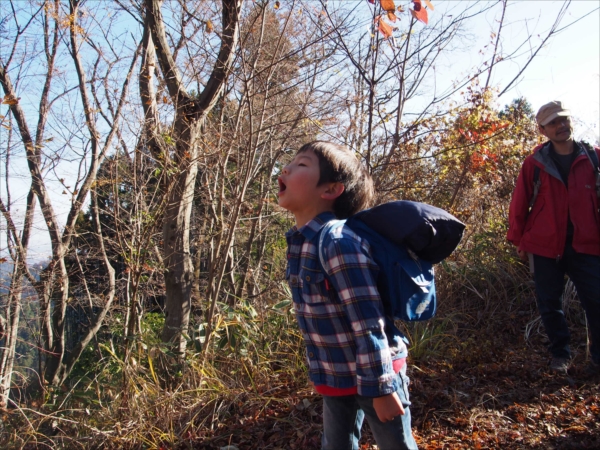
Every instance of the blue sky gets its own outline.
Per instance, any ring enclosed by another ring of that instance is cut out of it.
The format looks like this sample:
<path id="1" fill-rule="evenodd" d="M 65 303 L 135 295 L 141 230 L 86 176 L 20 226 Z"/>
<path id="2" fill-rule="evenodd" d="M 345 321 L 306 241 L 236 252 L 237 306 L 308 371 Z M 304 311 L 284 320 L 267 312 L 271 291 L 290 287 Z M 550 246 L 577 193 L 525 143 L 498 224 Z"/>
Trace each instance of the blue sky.
<path id="1" fill-rule="evenodd" d="M 600 14 L 600 0 L 580 0 L 572 1 L 559 27 L 568 25 L 580 18 L 585 17 L 554 36 L 541 50 L 522 76 L 517 84 L 499 99 L 500 104 L 507 104 L 514 98 L 523 96 L 529 100 L 535 111 L 542 105 L 552 100 L 561 100 L 568 105 L 575 120 L 576 137 L 585 139 L 591 142 L 599 140 L 600 126 Z M 541 41 L 537 34 L 543 37 L 550 28 L 560 8 L 564 2 L 560 1 L 521 0 L 509 2 L 505 22 L 508 28 L 503 32 L 505 49 L 520 43 L 530 31 L 534 31 L 533 46 Z M 519 71 L 529 51 L 527 51 L 520 60 L 500 65 L 492 78 L 494 84 L 504 87 Z M 480 36 L 489 35 L 490 24 L 494 18 L 499 18 L 499 9 L 493 14 L 488 14 L 487 19 L 488 23 L 480 23 L 478 31 Z"/>

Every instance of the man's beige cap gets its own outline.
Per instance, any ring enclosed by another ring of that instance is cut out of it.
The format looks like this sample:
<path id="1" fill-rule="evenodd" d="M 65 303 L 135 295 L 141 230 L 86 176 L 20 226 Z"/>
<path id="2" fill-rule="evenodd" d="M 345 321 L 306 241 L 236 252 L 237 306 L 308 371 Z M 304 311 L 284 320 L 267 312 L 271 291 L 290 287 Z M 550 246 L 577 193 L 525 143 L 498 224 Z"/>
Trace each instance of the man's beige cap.
<path id="1" fill-rule="evenodd" d="M 570 110 L 564 108 L 561 101 L 552 101 L 542 106 L 538 111 L 536 118 L 537 123 L 542 126 L 546 125 L 557 117 L 566 117 L 571 115 Z"/>

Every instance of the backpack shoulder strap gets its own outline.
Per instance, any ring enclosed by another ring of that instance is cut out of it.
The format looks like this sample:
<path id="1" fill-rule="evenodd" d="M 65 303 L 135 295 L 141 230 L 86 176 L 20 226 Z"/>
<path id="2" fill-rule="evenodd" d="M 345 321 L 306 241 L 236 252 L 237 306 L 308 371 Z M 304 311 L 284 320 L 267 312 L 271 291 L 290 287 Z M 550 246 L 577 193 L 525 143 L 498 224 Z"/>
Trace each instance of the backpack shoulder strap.
<path id="1" fill-rule="evenodd" d="M 320 233 L 318 241 L 318 255 L 321 268 L 326 277 L 327 273 L 325 269 L 325 258 L 323 254 L 323 242 L 326 235 L 336 226 L 345 223 L 345 220 L 333 219 L 324 225 L 319 232 Z"/>
<path id="2" fill-rule="evenodd" d="M 583 147 L 586 151 L 588 157 L 595 170 L 599 170 L 599 165 L 598 156 L 596 152 L 594 147 L 588 143 L 584 141 L 581 142 L 581 143 Z"/>
<path id="3" fill-rule="evenodd" d="M 532 209 L 536 199 L 538 195 L 541 184 L 540 175 L 540 167 L 536 165 L 534 168 L 533 187 L 533 194 L 530 200 L 529 207 L 529 212 Z"/>
<path id="4" fill-rule="evenodd" d="M 599 210 L 600 208 L 600 168 L 598 158 L 598 154 L 592 146 L 586 142 L 582 142 L 582 146 L 584 147 L 584 151 L 591 163 L 594 171 L 596 184 L 596 191 L 597 197 L 599 201 Z"/>

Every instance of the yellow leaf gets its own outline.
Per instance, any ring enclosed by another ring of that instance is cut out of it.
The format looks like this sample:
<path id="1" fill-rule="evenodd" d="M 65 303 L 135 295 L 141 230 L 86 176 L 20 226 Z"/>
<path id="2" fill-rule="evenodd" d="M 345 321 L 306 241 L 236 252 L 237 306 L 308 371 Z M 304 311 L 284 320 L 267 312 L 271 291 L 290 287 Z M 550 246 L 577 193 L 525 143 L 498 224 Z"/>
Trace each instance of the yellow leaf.
<path id="1" fill-rule="evenodd" d="M 435 8 L 433 6 L 429 0 L 424 0 L 425 3 L 428 8 L 432 11 L 434 11 Z"/>
<path id="2" fill-rule="evenodd" d="M 274 5 L 275 10 L 276 9 L 279 9 L 280 7 L 280 2 L 278 1 L 276 1 Z"/>
<path id="3" fill-rule="evenodd" d="M 211 33 L 214 29 L 214 27 L 211 21 L 209 20 L 207 20 L 205 26 L 207 27 L 205 28 L 207 33 Z"/>

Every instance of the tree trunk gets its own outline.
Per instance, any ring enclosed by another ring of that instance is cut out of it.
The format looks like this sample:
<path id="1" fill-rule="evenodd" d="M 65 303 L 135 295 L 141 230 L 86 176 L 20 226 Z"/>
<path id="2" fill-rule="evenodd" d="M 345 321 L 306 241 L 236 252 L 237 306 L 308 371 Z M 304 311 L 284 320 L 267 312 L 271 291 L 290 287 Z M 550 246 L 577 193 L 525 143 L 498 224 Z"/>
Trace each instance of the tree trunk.
<path id="1" fill-rule="evenodd" d="M 197 156 L 197 145 L 196 141 L 200 125 L 199 121 L 188 123 L 181 117 L 176 121 L 175 130 L 183 128 L 178 134 L 177 153 L 185 156 L 178 161 L 180 166 L 174 181 L 167 194 L 167 203 L 163 227 L 163 234 L 166 300 L 165 305 L 165 323 L 162 335 L 162 341 L 172 343 L 174 351 L 182 355 L 185 350 L 187 344 L 184 336 L 188 329 L 191 309 L 191 296 L 193 285 L 193 277 L 194 269 L 190 251 L 190 222 L 196 177 L 198 171 Z"/>
<path id="2" fill-rule="evenodd" d="M 173 133 L 172 137 L 175 143 L 175 152 L 172 156 L 173 167 L 167 167 L 174 172 L 166 189 L 166 208 L 163 226 L 163 255 L 165 266 L 165 288 L 166 292 L 165 313 L 165 324 L 162 334 L 163 341 L 168 342 L 179 356 L 183 356 L 187 342 L 185 338 L 189 325 L 194 268 L 190 252 L 190 220 L 194 194 L 195 182 L 198 170 L 198 137 L 204 120 L 219 99 L 231 67 L 238 40 L 240 15 L 243 0 L 222 0 L 222 23 L 221 46 L 211 74 L 202 91 L 196 98 L 188 94 L 167 40 L 165 26 L 161 10 L 162 0 L 145 0 L 146 17 L 144 25 L 145 31 L 149 30 L 151 39 L 146 39 L 144 43 L 155 48 L 158 62 L 170 97 L 175 109 Z M 158 132 L 158 125 L 151 132 L 156 136 Z"/>

